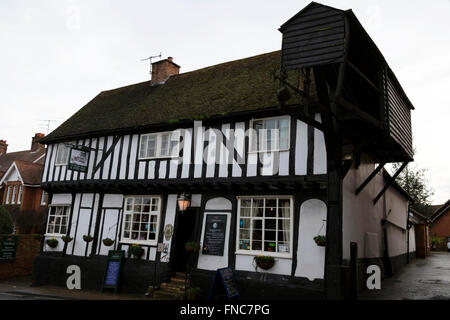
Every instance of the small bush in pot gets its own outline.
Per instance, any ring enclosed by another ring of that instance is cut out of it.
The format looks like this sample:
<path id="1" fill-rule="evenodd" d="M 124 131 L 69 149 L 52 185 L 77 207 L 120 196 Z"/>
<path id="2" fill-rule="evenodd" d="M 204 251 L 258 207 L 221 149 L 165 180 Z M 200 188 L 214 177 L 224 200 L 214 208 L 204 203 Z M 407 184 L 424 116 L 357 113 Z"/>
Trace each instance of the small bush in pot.
<path id="1" fill-rule="evenodd" d="M 129 246 L 128 251 L 128 257 L 133 256 L 133 258 L 138 259 L 140 259 L 144 253 L 145 252 L 144 248 L 137 244 L 133 244 Z"/>
<path id="2" fill-rule="evenodd" d="M 200 244 L 198 242 L 194 241 L 190 241 L 185 244 L 185 247 L 186 251 L 196 253 L 198 253 L 200 249 Z"/>

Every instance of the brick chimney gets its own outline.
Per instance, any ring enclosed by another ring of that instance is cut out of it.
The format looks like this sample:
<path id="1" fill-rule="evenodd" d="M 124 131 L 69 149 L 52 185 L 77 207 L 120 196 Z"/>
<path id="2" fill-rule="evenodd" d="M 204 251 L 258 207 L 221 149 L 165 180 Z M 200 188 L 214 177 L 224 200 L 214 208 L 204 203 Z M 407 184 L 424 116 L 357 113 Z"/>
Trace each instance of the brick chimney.
<path id="1" fill-rule="evenodd" d="M 7 153 L 7 149 L 8 145 L 6 142 L 6 140 L 0 140 L 0 155 L 6 154 Z"/>
<path id="2" fill-rule="evenodd" d="M 152 74 L 151 85 L 160 84 L 164 83 L 170 76 L 179 74 L 180 66 L 174 63 L 172 57 L 168 57 L 167 59 L 161 60 L 157 62 L 152 63 Z"/>
<path id="3" fill-rule="evenodd" d="M 37 141 L 38 140 L 46 136 L 42 133 L 36 133 L 34 137 L 32 138 L 31 151 L 35 151 L 40 148 L 45 148 L 45 146 Z"/>

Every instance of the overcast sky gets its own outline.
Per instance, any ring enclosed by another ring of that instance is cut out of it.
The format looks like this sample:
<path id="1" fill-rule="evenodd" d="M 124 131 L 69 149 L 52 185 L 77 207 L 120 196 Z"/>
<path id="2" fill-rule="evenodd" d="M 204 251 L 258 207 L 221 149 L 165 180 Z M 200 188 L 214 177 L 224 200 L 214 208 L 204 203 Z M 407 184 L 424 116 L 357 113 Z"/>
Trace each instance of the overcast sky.
<path id="1" fill-rule="evenodd" d="M 7 140 L 9 152 L 29 149 L 32 135 L 37 132 L 47 133 L 46 120 L 50 120 L 50 132 L 102 91 L 149 80 L 149 64 L 140 59 L 162 53 L 163 57 L 172 56 L 183 72 L 189 71 L 216 64 L 281 49 L 281 34 L 278 27 L 311 1 L 291 0 L 173 0 L 169 1 L 143 0 L 124 1 L 112 0 L 69 1 L 61 0 L 0 0 L 0 139 Z M 415 166 L 429 168 L 428 179 L 435 192 L 433 204 L 443 203 L 450 198 L 450 153 L 449 148 L 450 128 L 450 0 L 415 1 L 398 0 L 380 1 L 343 0 L 325 1 L 320 2 L 341 9 L 352 9 L 381 51 L 396 75 L 416 109 L 412 112 L 414 143 L 417 150 Z"/>

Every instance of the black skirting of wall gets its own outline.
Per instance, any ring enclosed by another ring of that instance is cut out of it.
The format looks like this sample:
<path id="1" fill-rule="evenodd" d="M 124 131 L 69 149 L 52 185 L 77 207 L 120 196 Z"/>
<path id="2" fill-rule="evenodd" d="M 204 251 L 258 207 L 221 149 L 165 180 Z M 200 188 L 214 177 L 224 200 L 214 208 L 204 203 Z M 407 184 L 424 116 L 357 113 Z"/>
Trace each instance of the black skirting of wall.
<path id="1" fill-rule="evenodd" d="M 289 276 L 277 275 L 264 273 L 241 271 L 234 271 L 234 273 L 241 299 L 246 300 L 320 300 L 324 299 L 324 281 L 318 279 L 311 281 L 305 278 L 300 278 Z M 204 300 L 208 297 L 212 284 L 215 275 L 215 271 L 196 270 L 191 273 L 191 285 L 202 289 Z"/>
<path id="2" fill-rule="evenodd" d="M 70 275 L 66 273 L 67 267 L 71 265 L 76 265 L 80 267 L 81 271 L 81 289 L 101 290 L 106 267 L 107 260 L 107 256 L 95 256 L 88 258 L 68 255 L 63 257 L 60 253 L 42 253 L 35 258 L 33 268 L 33 285 L 52 285 L 66 287 L 66 283 L 67 279 Z M 124 259 L 120 276 L 119 291 L 130 293 L 140 293 L 144 294 L 148 290 L 148 286 L 154 283 L 155 262 L 151 261 L 138 261 L 130 259 Z M 167 263 L 158 263 L 156 269 L 156 281 L 158 285 L 168 280 L 170 276 L 169 271 L 169 267 Z"/>

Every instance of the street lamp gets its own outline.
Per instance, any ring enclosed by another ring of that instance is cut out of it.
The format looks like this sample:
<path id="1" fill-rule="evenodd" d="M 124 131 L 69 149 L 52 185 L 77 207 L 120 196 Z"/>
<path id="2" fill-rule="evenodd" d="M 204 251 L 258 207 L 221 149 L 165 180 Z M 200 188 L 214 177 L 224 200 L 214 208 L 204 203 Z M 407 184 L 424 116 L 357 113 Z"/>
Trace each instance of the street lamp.
<path id="1" fill-rule="evenodd" d="M 179 196 L 178 201 L 178 205 L 179 211 L 184 212 L 190 205 L 191 201 L 190 197 L 186 196 L 184 192 L 183 194 Z"/>

